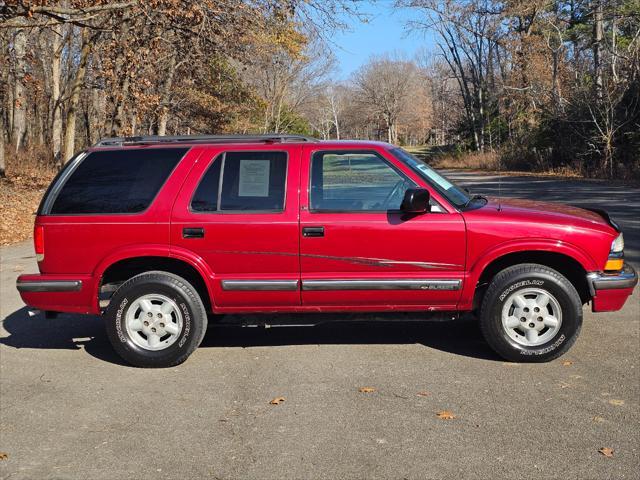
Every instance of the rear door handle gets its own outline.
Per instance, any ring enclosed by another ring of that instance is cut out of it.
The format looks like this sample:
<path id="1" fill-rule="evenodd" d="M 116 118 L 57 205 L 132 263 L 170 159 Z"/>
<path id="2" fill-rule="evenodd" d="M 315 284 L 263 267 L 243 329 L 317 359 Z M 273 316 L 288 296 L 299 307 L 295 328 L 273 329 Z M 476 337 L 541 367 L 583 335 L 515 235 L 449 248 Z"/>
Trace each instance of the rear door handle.
<path id="1" fill-rule="evenodd" d="M 182 234 L 183 238 L 187 239 L 188 238 L 204 238 L 204 228 L 202 227 L 184 227 L 183 230 Z"/>
<path id="2" fill-rule="evenodd" d="M 303 236 L 306 237 L 324 237 L 324 227 L 319 226 L 321 227 L 303 227 L 302 232 Z"/>

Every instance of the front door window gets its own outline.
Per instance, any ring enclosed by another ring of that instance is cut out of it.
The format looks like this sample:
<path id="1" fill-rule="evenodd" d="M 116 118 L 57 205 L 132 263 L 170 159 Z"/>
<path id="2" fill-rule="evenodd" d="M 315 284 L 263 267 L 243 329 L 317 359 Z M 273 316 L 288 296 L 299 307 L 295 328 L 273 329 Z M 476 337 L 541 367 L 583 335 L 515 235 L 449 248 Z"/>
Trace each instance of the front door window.
<path id="1" fill-rule="evenodd" d="M 406 190 L 416 185 L 376 153 L 372 152 L 316 152 L 311 159 L 311 183 L 310 210 L 316 212 L 385 212 L 391 210 L 398 210 Z"/>

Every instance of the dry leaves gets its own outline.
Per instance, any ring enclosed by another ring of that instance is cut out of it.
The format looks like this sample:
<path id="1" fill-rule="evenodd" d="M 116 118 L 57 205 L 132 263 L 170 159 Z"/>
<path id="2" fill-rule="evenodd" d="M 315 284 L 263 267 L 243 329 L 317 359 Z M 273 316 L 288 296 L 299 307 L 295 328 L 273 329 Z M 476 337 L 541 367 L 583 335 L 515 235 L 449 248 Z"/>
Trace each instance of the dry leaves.
<path id="1" fill-rule="evenodd" d="M 610 399 L 609 402 L 609 404 L 616 406 L 621 406 L 625 404 L 624 400 L 616 399 Z"/>
<path id="2" fill-rule="evenodd" d="M 376 391 L 376 389 L 372 387 L 361 387 L 357 390 L 361 393 L 372 393 Z"/>
<path id="3" fill-rule="evenodd" d="M 9 459 L 8 458 L 8 454 L 4 452 L 0 452 L 0 461 L 5 460 Z"/>
<path id="4" fill-rule="evenodd" d="M 569 366 L 573 365 L 573 362 L 571 361 L 565 361 L 561 364 L 564 366 Z"/>
<path id="5" fill-rule="evenodd" d="M 446 411 L 441 411 L 436 414 L 437 418 L 445 420 L 449 420 L 457 418 L 456 417 L 452 412 L 448 411 L 444 410 Z"/>
<path id="6" fill-rule="evenodd" d="M 421 391 L 417 393 L 417 395 L 422 397 L 426 397 L 430 395 L 430 392 L 426 391 Z"/>
<path id="7" fill-rule="evenodd" d="M 18 177 L 12 177 L 10 181 L 5 179 L 0 180 L 0 200 L 2 221 L 0 223 L 0 245 L 7 245 L 31 238 L 33 231 L 33 226 L 35 218 L 35 213 L 45 189 L 38 186 L 32 186 L 28 180 L 23 181 Z"/>
<path id="8" fill-rule="evenodd" d="M 606 457 L 611 458 L 614 456 L 614 450 L 610 448 L 606 447 L 602 447 L 597 451 Z"/>
<path id="9" fill-rule="evenodd" d="M 272 405 L 279 405 L 285 401 L 286 400 L 285 397 L 280 396 L 273 399 L 269 402 Z"/>

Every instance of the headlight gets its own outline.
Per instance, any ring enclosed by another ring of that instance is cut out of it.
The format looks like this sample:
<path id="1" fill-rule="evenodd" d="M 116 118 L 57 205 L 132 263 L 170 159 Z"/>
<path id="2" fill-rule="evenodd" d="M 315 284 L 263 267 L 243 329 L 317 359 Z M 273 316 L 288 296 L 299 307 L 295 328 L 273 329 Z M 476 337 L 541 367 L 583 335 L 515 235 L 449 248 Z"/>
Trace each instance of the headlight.
<path id="1" fill-rule="evenodd" d="M 611 253 L 619 253 L 623 252 L 624 248 L 624 238 L 622 233 L 620 233 L 616 239 L 612 242 L 611 249 Z"/>

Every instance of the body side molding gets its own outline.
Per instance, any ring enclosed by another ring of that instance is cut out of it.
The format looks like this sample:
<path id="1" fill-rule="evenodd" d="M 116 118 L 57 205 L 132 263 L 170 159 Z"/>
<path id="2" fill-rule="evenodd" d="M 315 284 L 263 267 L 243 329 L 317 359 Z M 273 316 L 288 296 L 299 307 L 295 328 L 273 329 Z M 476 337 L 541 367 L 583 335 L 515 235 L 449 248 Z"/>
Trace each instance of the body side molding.
<path id="1" fill-rule="evenodd" d="M 306 291 L 347 290 L 459 290 L 462 285 L 462 280 L 454 279 L 433 280 L 417 279 L 400 279 L 378 280 L 363 279 L 335 280 L 323 280 L 303 280 L 302 285 L 302 289 Z"/>
<path id="2" fill-rule="evenodd" d="M 222 290 L 249 291 L 293 291 L 298 289 L 299 281 L 297 280 L 221 280 Z"/>

